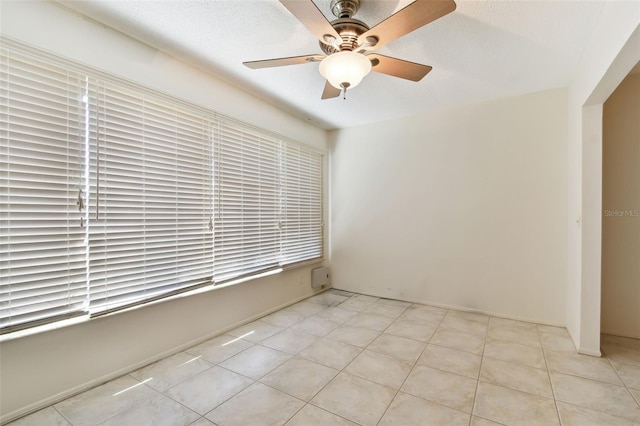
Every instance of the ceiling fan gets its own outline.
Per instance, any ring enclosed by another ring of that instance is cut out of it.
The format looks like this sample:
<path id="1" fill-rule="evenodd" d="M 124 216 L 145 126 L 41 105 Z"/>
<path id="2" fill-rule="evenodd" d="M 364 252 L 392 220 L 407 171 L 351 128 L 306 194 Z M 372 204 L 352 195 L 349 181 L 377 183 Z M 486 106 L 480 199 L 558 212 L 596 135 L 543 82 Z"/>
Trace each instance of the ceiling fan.
<path id="1" fill-rule="evenodd" d="M 319 72 L 327 80 L 321 99 L 336 98 L 343 91 L 346 97 L 346 90 L 354 87 L 371 71 L 377 72 L 413 81 L 420 81 L 433 67 L 378 54 L 373 51 L 455 10 L 457 4 L 452 0 L 417 0 L 402 9 L 371 28 L 363 22 L 352 17 L 360 8 L 360 0 L 331 0 L 330 7 L 337 19 L 329 22 L 312 0 L 278 0 L 319 39 L 320 48 L 325 55 L 317 54 L 244 62 L 245 66 L 254 69 L 320 62 Z"/>

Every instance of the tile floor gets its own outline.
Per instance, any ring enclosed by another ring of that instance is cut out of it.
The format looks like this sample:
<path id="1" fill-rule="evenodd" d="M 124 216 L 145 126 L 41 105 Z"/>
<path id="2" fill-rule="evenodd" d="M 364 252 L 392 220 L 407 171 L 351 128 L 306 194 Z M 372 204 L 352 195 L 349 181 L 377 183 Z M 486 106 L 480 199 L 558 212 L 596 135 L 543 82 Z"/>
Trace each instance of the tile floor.
<path id="1" fill-rule="evenodd" d="M 341 425 L 461 425 L 470 426 L 511 425 L 640 425 L 640 340 L 602 336 L 603 359 L 577 354 L 565 329 L 330 290 L 66 400 L 21 419 L 10 425 L 187 425 L 198 426 L 257 425 L 318 426 Z"/>

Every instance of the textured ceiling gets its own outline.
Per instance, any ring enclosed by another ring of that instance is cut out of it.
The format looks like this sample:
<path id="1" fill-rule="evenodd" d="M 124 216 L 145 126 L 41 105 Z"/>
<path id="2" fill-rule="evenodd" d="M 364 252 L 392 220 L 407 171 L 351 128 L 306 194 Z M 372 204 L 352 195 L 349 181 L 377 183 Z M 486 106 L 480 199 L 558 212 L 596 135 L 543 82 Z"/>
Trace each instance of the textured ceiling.
<path id="1" fill-rule="evenodd" d="M 241 65 L 244 61 L 321 53 L 316 39 L 278 0 L 136 1 L 123 0 L 79 1 L 59 0 L 65 6 L 206 70 L 286 110 L 327 129 L 349 127 L 418 113 L 422 111 L 467 104 L 565 86 L 569 84 L 603 6 L 601 1 L 480 1 L 456 0 L 457 10 L 381 48 L 378 53 L 433 66 L 433 70 L 420 82 L 416 83 L 376 73 L 369 74 L 359 86 L 348 92 L 347 99 L 320 100 L 324 83 L 316 63 L 276 68 L 252 70 Z M 354 17 L 372 26 L 411 2 L 407 0 L 361 0 L 361 9 Z M 329 20 L 335 19 L 329 9 L 329 0 L 313 0 Z"/>

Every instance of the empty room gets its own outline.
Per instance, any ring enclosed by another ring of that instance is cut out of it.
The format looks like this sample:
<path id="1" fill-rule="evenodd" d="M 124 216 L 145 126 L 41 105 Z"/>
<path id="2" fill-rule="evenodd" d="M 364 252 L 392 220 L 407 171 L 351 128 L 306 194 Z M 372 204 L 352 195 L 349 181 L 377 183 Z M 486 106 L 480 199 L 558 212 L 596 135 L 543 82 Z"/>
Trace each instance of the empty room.
<path id="1" fill-rule="evenodd" d="M 347 426 L 640 425 L 640 1 L 486 0 L 0 0 L 0 425 Z"/>

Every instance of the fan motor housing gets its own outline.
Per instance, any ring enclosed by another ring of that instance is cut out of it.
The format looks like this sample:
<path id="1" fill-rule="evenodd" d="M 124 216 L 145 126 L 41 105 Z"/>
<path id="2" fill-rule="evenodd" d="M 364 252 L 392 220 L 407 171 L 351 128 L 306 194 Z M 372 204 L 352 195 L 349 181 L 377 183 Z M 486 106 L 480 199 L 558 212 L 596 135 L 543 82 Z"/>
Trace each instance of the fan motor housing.
<path id="1" fill-rule="evenodd" d="M 334 45 L 320 41 L 319 43 L 323 52 L 328 55 L 341 51 L 349 50 L 350 51 L 355 50 L 358 46 L 358 37 L 370 29 L 364 22 L 351 18 L 338 18 L 330 23 L 342 39 L 338 50 Z"/>
<path id="2" fill-rule="evenodd" d="M 358 11 L 360 4 L 360 0 L 331 0 L 330 6 L 332 13 L 338 18 L 350 18 Z"/>

